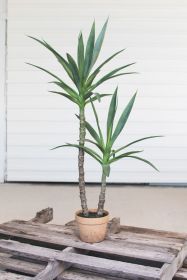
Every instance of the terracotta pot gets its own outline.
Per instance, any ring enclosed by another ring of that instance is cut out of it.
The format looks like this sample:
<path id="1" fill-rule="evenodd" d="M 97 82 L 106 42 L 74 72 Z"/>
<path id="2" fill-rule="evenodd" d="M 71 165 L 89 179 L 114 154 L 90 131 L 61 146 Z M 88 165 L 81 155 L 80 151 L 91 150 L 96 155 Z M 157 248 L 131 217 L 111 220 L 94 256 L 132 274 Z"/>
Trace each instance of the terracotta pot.
<path id="1" fill-rule="evenodd" d="M 76 221 L 78 226 L 80 239 L 85 242 L 90 243 L 94 243 L 103 241 L 106 235 L 107 230 L 107 226 L 109 219 L 109 214 L 107 211 L 103 211 L 107 214 L 103 217 L 93 218 L 82 217 L 77 214 L 79 214 L 83 211 L 81 210 L 80 210 L 76 212 L 75 217 Z M 96 209 L 89 209 L 89 212 L 95 212 L 98 210 Z"/>

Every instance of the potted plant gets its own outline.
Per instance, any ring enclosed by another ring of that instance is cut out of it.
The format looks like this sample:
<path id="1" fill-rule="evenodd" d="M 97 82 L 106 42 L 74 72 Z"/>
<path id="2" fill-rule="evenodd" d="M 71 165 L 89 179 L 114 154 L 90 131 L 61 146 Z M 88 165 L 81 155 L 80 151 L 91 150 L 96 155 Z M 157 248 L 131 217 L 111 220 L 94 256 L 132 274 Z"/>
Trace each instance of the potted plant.
<path id="1" fill-rule="evenodd" d="M 80 210 L 76 212 L 76 220 L 79 227 L 80 237 L 83 241 L 88 242 L 98 242 L 102 241 L 105 237 L 107 229 L 107 225 L 109 217 L 109 213 L 104 208 L 105 200 L 106 184 L 106 180 L 110 173 L 110 166 L 117 161 L 126 158 L 131 158 L 142 161 L 158 171 L 158 169 L 149 161 L 136 155 L 143 151 L 137 150 L 127 150 L 130 146 L 138 142 L 149 139 L 159 137 L 161 136 L 150 136 L 135 140 L 132 142 L 128 143 L 123 146 L 118 148 L 114 148 L 115 142 L 124 128 L 130 114 L 136 97 L 136 92 L 133 96 L 123 111 L 115 127 L 114 126 L 115 117 L 117 109 L 117 92 L 118 90 L 117 87 L 111 99 L 108 113 L 106 129 L 106 140 L 104 134 L 101 129 L 100 124 L 99 118 L 92 100 L 90 100 L 97 125 L 97 129 L 94 128 L 90 123 L 86 122 L 86 127 L 92 139 L 86 139 L 85 142 L 92 144 L 94 148 L 84 145 L 83 150 L 93 158 L 100 164 L 102 169 L 101 184 L 101 188 L 100 192 L 98 205 L 97 209 L 91 209 L 89 213 L 89 217 L 85 217 Z M 77 144 L 68 144 L 58 146 L 54 149 L 62 147 L 74 147 L 79 149 L 81 146 Z"/>
<path id="2" fill-rule="evenodd" d="M 79 113 L 79 152 L 78 156 L 79 176 L 79 185 L 82 214 L 86 217 L 88 217 L 89 213 L 86 196 L 84 172 L 84 148 L 86 132 L 85 119 L 85 109 L 88 104 L 97 100 L 100 101 L 100 99 L 111 94 L 100 94 L 97 90 L 98 86 L 110 79 L 123 75 L 131 74 L 135 72 L 119 72 L 124 69 L 125 69 L 134 64 L 134 63 L 127 64 L 112 70 L 96 81 L 95 80 L 104 66 L 124 50 L 120 50 L 109 57 L 93 70 L 92 70 L 100 53 L 106 30 L 108 21 L 108 19 L 103 26 L 97 38 L 95 38 L 95 22 L 93 23 L 86 45 L 84 43 L 83 36 L 81 32 L 78 38 L 77 59 L 74 59 L 68 52 L 65 58 L 50 45 L 45 40 L 41 40 L 31 36 L 28 37 L 38 42 L 52 53 L 65 71 L 71 81 L 71 85 L 64 82 L 63 77 L 60 77 L 44 68 L 30 63 L 27 63 L 47 73 L 55 79 L 52 83 L 61 89 L 49 91 L 58 94 L 66 98 L 72 102 L 78 107 Z"/>
<path id="3" fill-rule="evenodd" d="M 41 40 L 30 36 L 29 37 L 41 44 L 52 53 L 63 68 L 70 79 L 72 84 L 68 84 L 64 82 L 63 77 L 60 77 L 44 68 L 30 63 L 27 63 L 47 73 L 55 79 L 52 83 L 61 90 L 51 90 L 50 92 L 58 94 L 66 98 L 75 104 L 78 108 L 79 112 L 77 116 L 79 120 L 79 144 L 68 144 L 59 146 L 53 149 L 61 147 L 69 146 L 78 148 L 79 185 L 81 204 L 82 209 L 76 212 L 76 219 L 79 225 L 81 239 L 86 242 L 99 242 L 103 240 L 105 236 L 109 214 L 104 208 L 106 184 L 106 179 L 110 173 L 110 164 L 125 157 L 129 157 L 141 160 L 155 168 L 153 164 L 146 160 L 137 156 L 140 151 L 128 151 L 125 153 L 119 153 L 135 143 L 147 139 L 159 136 L 151 136 L 136 140 L 120 148 L 114 149 L 113 147 L 116 140 L 123 129 L 126 123 L 133 106 L 136 94 L 132 98 L 124 110 L 114 130 L 114 120 L 117 108 L 117 88 L 112 96 L 108 113 L 107 126 L 107 136 L 105 140 L 101 130 L 97 113 L 94 104 L 95 101 L 100 101 L 102 98 L 111 94 L 104 94 L 97 91 L 98 86 L 110 79 L 123 75 L 132 74 L 136 72 L 119 72 L 129 67 L 135 63 L 126 64 L 111 71 L 95 81 L 102 68 L 115 57 L 123 51 L 123 49 L 113 54 L 92 71 L 93 67 L 100 53 L 106 30 L 108 21 L 106 21 L 96 40 L 95 37 L 95 21 L 93 24 L 85 46 L 82 33 L 81 32 L 78 39 L 77 56 L 75 60 L 68 52 L 65 58 L 50 45 L 45 40 Z M 89 209 L 87 205 L 84 174 L 84 153 L 86 152 L 101 164 L 102 168 L 101 190 L 97 209 Z M 98 133 L 91 124 L 86 121 L 85 114 L 85 109 L 89 103 L 91 104 L 96 120 Z M 85 145 L 86 142 L 91 144 L 100 150 L 100 154 L 92 148 Z M 91 139 L 86 139 L 86 130 L 90 133 Z"/>

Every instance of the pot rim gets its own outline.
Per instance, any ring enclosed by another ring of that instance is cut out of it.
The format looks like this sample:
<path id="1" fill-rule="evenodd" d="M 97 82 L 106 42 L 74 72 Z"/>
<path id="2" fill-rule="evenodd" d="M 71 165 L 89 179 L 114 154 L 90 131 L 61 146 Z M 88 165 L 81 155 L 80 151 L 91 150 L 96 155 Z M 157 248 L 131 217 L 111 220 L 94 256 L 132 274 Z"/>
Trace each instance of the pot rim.
<path id="1" fill-rule="evenodd" d="M 84 217 L 79 216 L 78 214 L 82 212 L 82 210 L 78 210 L 77 212 L 76 210 L 75 216 L 78 223 L 83 224 L 101 224 L 108 223 L 109 217 L 109 212 L 105 210 L 104 211 L 107 215 L 103 217 L 98 217 L 94 218 Z M 96 209 L 89 209 L 90 212 L 95 212 L 98 210 Z"/>

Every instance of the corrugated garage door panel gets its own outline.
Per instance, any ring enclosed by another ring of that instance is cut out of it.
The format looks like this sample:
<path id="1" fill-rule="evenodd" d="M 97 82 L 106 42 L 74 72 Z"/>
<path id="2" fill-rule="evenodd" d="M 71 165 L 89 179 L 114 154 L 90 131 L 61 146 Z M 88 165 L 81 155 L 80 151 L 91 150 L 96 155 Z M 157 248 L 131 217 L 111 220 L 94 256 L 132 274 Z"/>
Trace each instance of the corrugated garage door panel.
<path id="1" fill-rule="evenodd" d="M 109 14 L 110 18 L 108 30 L 102 52 L 99 60 L 100 62 L 109 55 L 119 49 L 126 47 L 126 51 L 103 70 L 106 71 L 124 63 L 137 61 L 136 65 L 132 68 L 141 74 L 125 77 L 114 80 L 100 87 L 100 91 L 107 93 L 112 93 L 116 85 L 119 84 L 119 108 L 122 109 L 134 92 L 138 89 L 139 94 L 133 111 L 128 124 L 117 144 L 123 144 L 134 139 L 155 134 L 164 135 L 164 138 L 152 140 L 136 145 L 137 149 L 145 148 L 145 157 L 155 163 L 162 172 L 158 173 L 142 163 L 127 159 L 113 166 L 110 181 L 114 182 L 167 183 L 187 183 L 187 16 L 187 1 L 178 0 L 169 1 L 153 0 L 119 0 L 113 1 L 53 0 L 26 0 L 8 0 L 8 141 L 7 180 L 12 181 L 43 181 L 58 182 L 77 181 L 77 150 L 65 149 L 51 151 L 50 148 L 63 143 L 77 140 L 78 124 L 74 116 L 78 109 L 62 98 L 48 93 L 50 77 L 28 66 L 24 62 L 31 62 L 45 67 L 54 71 L 60 75 L 64 75 L 59 66 L 47 50 L 26 37 L 27 34 L 44 38 L 64 54 L 68 51 L 75 55 L 78 31 L 81 30 L 87 34 L 92 21 L 95 17 L 98 31 Z M 86 179 L 90 182 L 100 181 L 100 167 L 90 158 L 86 156 Z M 103 126 L 109 100 L 105 99 L 97 105 Z M 87 114 L 89 120 L 93 120 L 93 118 L 88 107 Z"/>

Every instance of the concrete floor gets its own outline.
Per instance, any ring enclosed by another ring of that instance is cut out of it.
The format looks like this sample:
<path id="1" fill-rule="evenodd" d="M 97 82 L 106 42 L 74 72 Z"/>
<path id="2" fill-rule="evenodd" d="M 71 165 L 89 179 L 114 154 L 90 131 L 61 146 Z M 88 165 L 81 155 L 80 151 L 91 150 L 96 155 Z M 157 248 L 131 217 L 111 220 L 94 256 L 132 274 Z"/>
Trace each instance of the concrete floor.
<path id="1" fill-rule="evenodd" d="M 116 186 L 111 187 L 109 186 L 107 190 L 107 201 L 105 209 L 110 209 L 111 217 L 120 216 L 122 224 L 159 229 L 183 232 L 187 232 L 187 188 L 154 187 Z M 0 223 L 14 219 L 31 219 L 35 214 L 38 211 L 49 206 L 54 208 L 54 218 L 53 223 L 63 224 L 73 219 L 75 211 L 80 208 L 80 206 L 77 186 L 45 184 L 24 184 L 0 184 Z M 96 207 L 97 203 L 99 188 L 95 186 L 89 186 L 87 189 L 88 200 L 90 209 Z"/>

